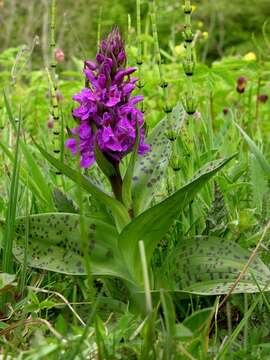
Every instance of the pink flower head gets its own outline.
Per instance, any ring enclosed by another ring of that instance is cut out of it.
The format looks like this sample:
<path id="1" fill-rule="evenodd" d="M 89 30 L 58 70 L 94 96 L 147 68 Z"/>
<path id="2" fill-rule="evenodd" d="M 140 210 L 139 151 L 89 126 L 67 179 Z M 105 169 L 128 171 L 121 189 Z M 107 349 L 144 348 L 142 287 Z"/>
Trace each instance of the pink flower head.
<path id="1" fill-rule="evenodd" d="M 82 167 L 90 167 L 95 160 L 94 153 L 95 144 L 97 144 L 100 150 L 113 162 L 120 162 L 122 158 L 133 150 L 136 140 L 136 129 L 138 126 L 139 134 L 139 145 L 138 152 L 141 156 L 150 150 L 150 146 L 144 142 L 145 136 L 143 126 L 144 125 L 143 114 L 135 105 L 144 99 L 141 95 L 131 96 L 136 86 L 137 78 L 131 78 L 131 74 L 135 72 L 136 68 L 132 67 L 126 68 L 126 55 L 123 41 L 117 28 L 115 27 L 106 39 L 101 41 L 99 51 L 96 57 L 96 62 L 88 60 L 84 62 L 84 71 L 86 78 L 86 87 L 72 97 L 80 105 L 73 110 L 72 114 L 79 124 L 72 132 L 77 137 L 69 139 L 66 143 L 66 147 L 70 149 L 71 153 L 75 155 L 80 152 Z"/>

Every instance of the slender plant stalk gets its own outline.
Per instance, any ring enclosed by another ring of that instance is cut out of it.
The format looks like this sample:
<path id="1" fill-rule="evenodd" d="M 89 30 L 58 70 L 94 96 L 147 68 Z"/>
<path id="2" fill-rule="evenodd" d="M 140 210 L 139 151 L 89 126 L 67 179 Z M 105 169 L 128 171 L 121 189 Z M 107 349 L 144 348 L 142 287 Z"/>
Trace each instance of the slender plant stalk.
<path id="1" fill-rule="evenodd" d="M 59 106 L 57 98 L 57 93 L 56 70 L 56 65 L 57 67 L 55 56 L 56 41 L 55 39 L 56 17 L 56 0 L 51 0 L 51 20 L 50 24 L 51 36 L 50 42 L 51 56 L 50 73 L 48 73 L 49 77 L 49 81 L 51 98 L 51 113 L 54 123 L 53 133 L 54 137 L 53 142 L 53 152 L 61 158 L 61 142 L 60 137 L 61 133 L 60 118 Z M 55 173 L 60 176 L 61 172 L 58 171 Z"/>
<path id="2" fill-rule="evenodd" d="M 137 84 L 137 86 L 140 90 L 143 96 L 144 92 L 143 89 L 144 87 L 144 83 L 142 77 L 142 67 L 143 63 L 142 54 L 142 40 L 141 36 L 142 32 L 141 21 L 141 0 L 136 0 L 136 16 L 137 36 L 137 58 L 138 74 L 139 80 Z M 140 105 L 142 113 L 143 111 L 144 113 L 144 102 L 142 101 Z"/>
<path id="3" fill-rule="evenodd" d="M 155 51 L 155 56 L 156 62 L 158 66 L 160 82 L 160 86 L 162 89 L 163 93 L 164 109 L 163 107 L 164 113 L 168 115 L 172 112 L 172 108 L 169 106 L 168 97 L 168 82 L 165 80 L 162 65 L 162 61 L 159 43 L 158 33 L 157 29 L 156 12 L 157 14 L 155 0 L 152 0 L 151 5 L 151 14 L 152 28 L 154 41 Z"/>
<path id="4" fill-rule="evenodd" d="M 144 243 L 141 239 L 139 242 L 139 246 L 141 261 L 143 273 L 144 286 L 146 303 L 146 309 L 149 314 L 153 311 L 151 295 L 150 284 L 147 266 L 147 261 L 145 251 Z"/>
<path id="5" fill-rule="evenodd" d="M 186 92 L 184 100 L 183 98 L 183 103 L 186 111 L 188 115 L 192 115 L 196 112 L 197 102 L 194 97 L 193 90 L 193 81 L 192 79 L 195 68 L 194 55 L 193 42 L 194 36 L 192 30 L 191 22 L 192 6 L 190 0 L 185 0 L 184 8 L 185 18 L 185 25 L 183 34 L 185 43 L 186 51 L 186 58 L 183 63 L 183 66 L 186 77 L 186 85 L 187 89 Z"/>

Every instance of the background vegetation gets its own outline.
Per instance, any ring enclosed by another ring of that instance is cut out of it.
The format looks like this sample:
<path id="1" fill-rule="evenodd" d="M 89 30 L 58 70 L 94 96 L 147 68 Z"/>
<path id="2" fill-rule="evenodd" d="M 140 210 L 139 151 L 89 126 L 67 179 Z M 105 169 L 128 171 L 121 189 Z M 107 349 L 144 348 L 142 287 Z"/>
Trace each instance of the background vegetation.
<path id="1" fill-rule="evenodd" d="M 193 15 L 194 19 L 194 27 L 209 33 L 208 39 L 204 44 L 202 54 L 203 61 L 209 61 L 230 54 L 243 54 L 254 49 L 251 39 L 252 32 L 260 42 L 262 36 L 261 31 L 262 25 L 270 15 L 270 9 L 268 0 L 241 0 L 237 1 L 215 0 L 198 0 L 194 2 L 197 8 Z M 93 45 L 96 41 L 97 28 L 100 15 L 102 19 L 102 32 L 107 33 L 114 24 L 118 25 L 127 37 L 128 19 L 129 14 L 131 19 L 132 32 L 136 23 L 134 2 L 129 0 L 111 0 L 92 1 L 80 0 L 76 1 L 66 0 L 59 0 L 57 43 L 64 51 L 68 61 L 74 56 L 81 57 L 91 57 L 94 53 Z M 40 44 L 36 47 L 32 60 L 40 66 L 42 60 L 48 61 L 47 49 L 48 37 L 49 5 L 47 0 L 0 0 L 0 24 L 2 30 L 0 36 L 0 50 L 24 44 L 31 47 L 33 40 L 37 35 Z M 162 47 L 167 50 L 171 42 L 177 45 L 182 41 L 181 34 L 184 21 L 181 1 L 175 0 L 168 1 L 158 0 L 158 20 L 159 34 Z M 142 0 L 142 16 L 145 21 L 148 17 L 148 0 Z"/>

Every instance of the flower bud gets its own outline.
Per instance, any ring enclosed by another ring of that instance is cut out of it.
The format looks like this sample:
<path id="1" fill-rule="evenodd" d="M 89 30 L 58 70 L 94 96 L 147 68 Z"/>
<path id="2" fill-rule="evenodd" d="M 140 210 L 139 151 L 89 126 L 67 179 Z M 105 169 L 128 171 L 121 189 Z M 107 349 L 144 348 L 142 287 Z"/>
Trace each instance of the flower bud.
<path id="1" fill-rule="evenodd" d="M 55 58 L 58 63 L 62 63 L 65 59 L 65 55 L 62 49 L 60 48 L 56 48 L 55 51 Z"/>
<path id="2" fill-rule="evenodd" d="M 223 114 L 226 116 L 229 112 L 229 110 L 226 106 L 223 110 Z"/>
<path id="3" fill-rule="evenodd" d="M 53 118 L 49 118 L 48 123 L 47 121 L 47 125 L 48 129 L 53 129 L 54 125 L 54 121 Z"/>
<path id="4" fill-rule="evenodd" d="M 257 98 L 258 100 L 258 101 L 262 103 L 266 103 L 268 99 L 268 95 L 266 94 L 260 94 L 260 96 L 259 94 Z"/>
<path id="5" fill-rule="evenodd" d="M 236 89 L 239 94 L 240 92 L 240 94 L 245 92 L 246 87 L 247 83 L 247 81 L 246 77 L 242 76 L 238 78 L 237 81 L 237 85 Z"/>

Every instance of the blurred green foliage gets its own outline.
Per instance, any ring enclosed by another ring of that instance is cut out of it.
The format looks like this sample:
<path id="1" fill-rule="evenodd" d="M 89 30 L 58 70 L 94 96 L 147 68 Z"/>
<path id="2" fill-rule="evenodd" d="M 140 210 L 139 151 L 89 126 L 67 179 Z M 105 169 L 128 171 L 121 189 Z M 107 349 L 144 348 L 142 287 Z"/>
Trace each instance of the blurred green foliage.
<path id="1" fill-rule="evenodd" d="M 240 0 L 236 1 L 218 0 L 198 0 L 193 2 L 196 7 L 193 16 L 194 29 L 210 33 L 203 46 L 201 54 L 203 60 L 208 62 L 224 55 L 254 51 L 254 45 L 250 40 L 253 32 L 259 42 L 262 37 L 262 25 L 270 15 L 269 0 Z M 80 58 L 84 58 L 93 56 L 97 39 L 97 32 L 98 24 L 101 14 L 101 33 L 107 33 L 114 24 L 118 24 L 126 38 L 128 34 L 128 18 L 130 14 L 131 24 L 130 32 L 135 32 L 136 18 L 136 2 L 128 0 L 95 0 L 90 2 L 86 0 L 57 0 L 57 46 L 64 49 L 67 61 L 73 56 Z M 36 35 L 39 39 L 39 45 L 34 47 L 34 63 L 39 65 L 43 61 L 48 62 L 48 44 L 50 0 L 0 0 L 0 21 L 2 30 L 0 34 L 0 50 L 24 44 L 31 46 Z M 164 50 L 168 50 L 170 44 L 175 45 L 180 44 L 182 40 L 182 32 L 184 20 L 182 8 L 183 1 L 175 0 L 157 0 L 158 12 L 158 26 L 161 46 Z M 149 0 L 142 0 L 143 31 L 147 34 L 150 20 L 148 14 Z"/>

